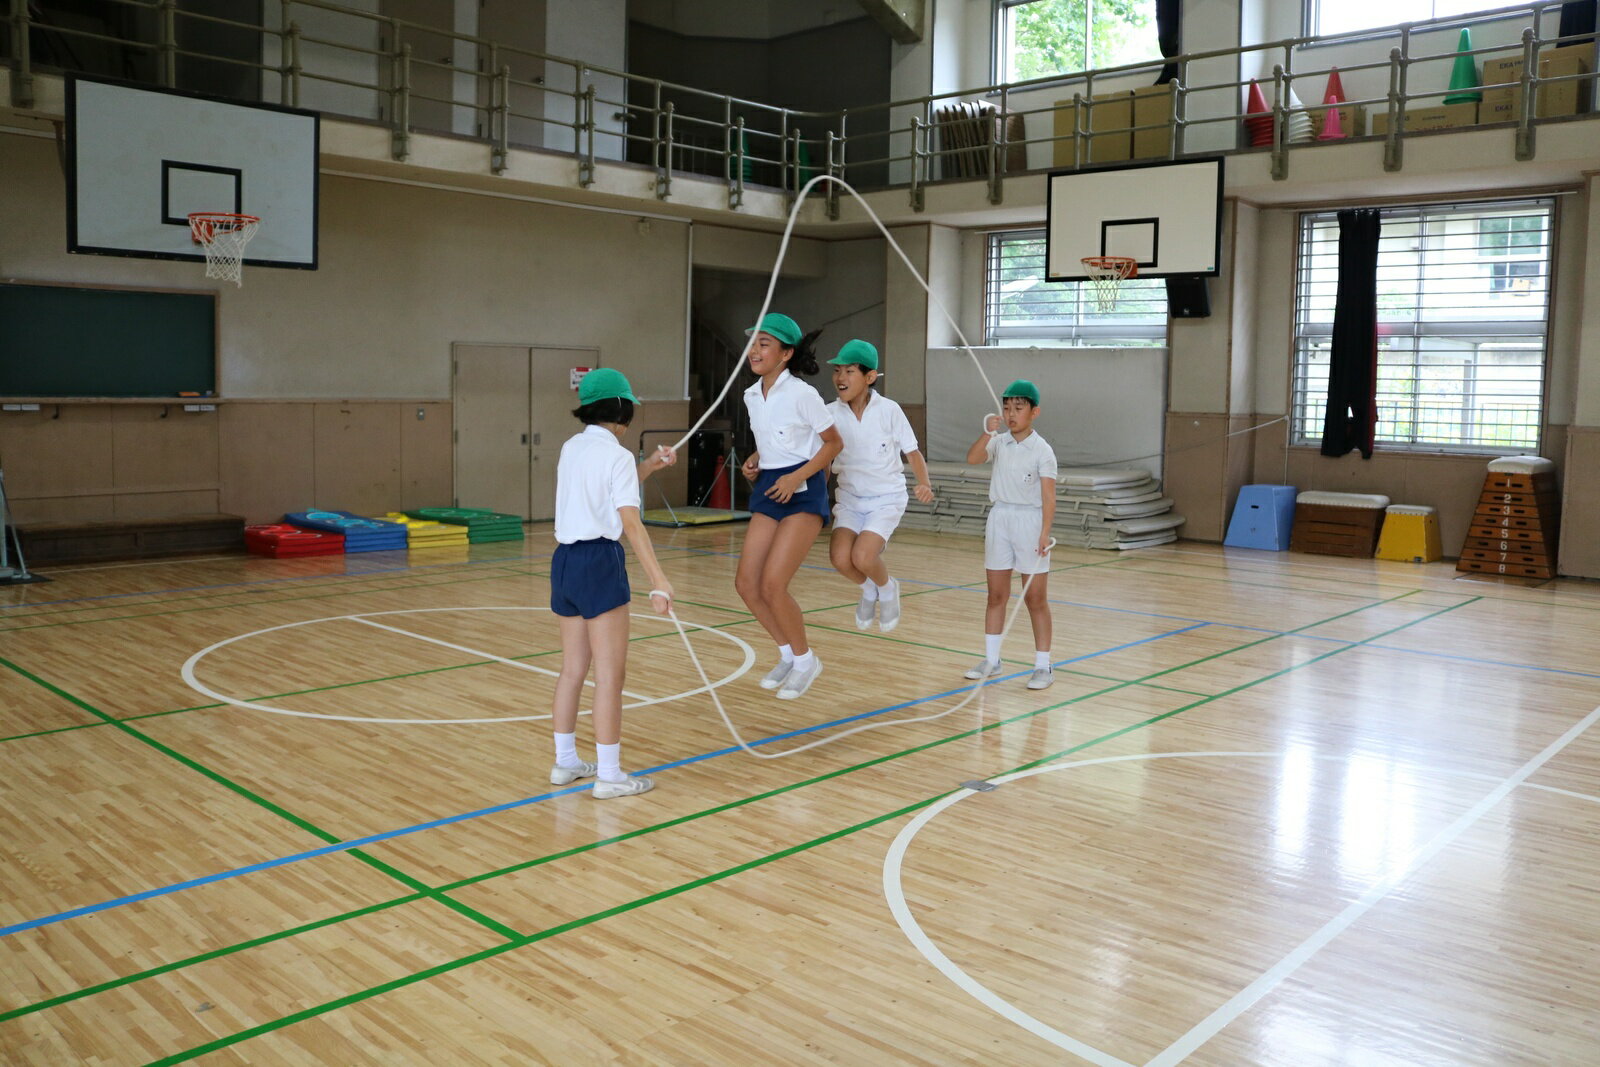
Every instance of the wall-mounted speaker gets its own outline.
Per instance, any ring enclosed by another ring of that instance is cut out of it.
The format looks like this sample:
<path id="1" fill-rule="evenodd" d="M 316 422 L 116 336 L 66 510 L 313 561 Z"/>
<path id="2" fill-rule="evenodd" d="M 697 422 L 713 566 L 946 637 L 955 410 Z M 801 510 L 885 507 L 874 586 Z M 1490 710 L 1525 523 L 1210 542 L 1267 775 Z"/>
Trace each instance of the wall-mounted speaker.
<path id="1" fill-rule="evenodd" d="M 1211 313 L 1208 284 L 1208 277 L 1204 275 L 1174 275 L 1165 277 L 1169 313 L 1174 318 L 1200 318 L 1209 317 Z"/>

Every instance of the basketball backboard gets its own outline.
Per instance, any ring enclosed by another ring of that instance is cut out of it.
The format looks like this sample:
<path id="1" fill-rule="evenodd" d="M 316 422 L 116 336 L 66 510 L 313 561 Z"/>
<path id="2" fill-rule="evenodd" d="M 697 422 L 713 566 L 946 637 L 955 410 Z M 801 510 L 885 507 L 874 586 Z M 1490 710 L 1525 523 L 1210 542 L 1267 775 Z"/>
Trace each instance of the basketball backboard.
<path id="1" fill-rule="evenodd" d="M 188 214 L 204 211 L 257 215 L 263 220 L 243 262 L 248 265 L 308 269 L 317 268 L 317 217 L 319 116 L 314 112 L 268 105 L 239 103 L 198 94 L 75 76 L 67 79 L 68 252 L 203 261 L 203 252 L 191 237 Z"/>
<path id="2" fill-rule="evenodd" d="M 1128 256 L 1138 261 L 1137 277 L 1150 278 L 1186 275 L 1216 275 L 1219 269 L 1223 175 L 1222 157 L 1174 161 L 1164 161 L 1051 173 L 1048 177 L 1046 279 L 1051 282 L 1088 281 L 1081 259 L 1093 256 Z"/>

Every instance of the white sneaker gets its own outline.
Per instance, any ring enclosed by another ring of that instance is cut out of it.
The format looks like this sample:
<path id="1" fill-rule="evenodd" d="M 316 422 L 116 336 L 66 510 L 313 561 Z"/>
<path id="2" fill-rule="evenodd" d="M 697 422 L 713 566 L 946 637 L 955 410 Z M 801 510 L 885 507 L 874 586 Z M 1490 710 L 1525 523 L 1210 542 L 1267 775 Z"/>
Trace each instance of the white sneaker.
<path id="1" fill-rule="evenodd" d="M 654 784 L 652 779 L 642 776 L 629 776 L 620 782 L 614 782 L 599 780 L 595 782 L 592 792 L 595 799 L 608 799 L 641 794 L 653 789 Z"/>
<path id="2" fill-rule="evenodd" d="M 965 672 L 963 677 L 970 680 L 980 679 L 990 677 L 1000 673 L 1003 669 L 1000 661 L 982 660 L 974 667 Z"/>
<path id="3" fill-rule="evenodd" d="M 592 777 L 597 773 L 597 765 L 593 763 L 581 762 L 577 767 L 568 767 L 558 763 L 552 766 L 550 774 L 550 783 L 556 785 L 567 785 L 578 779 Z"/>
<path id="4" fill-rule="evenodd" d="M 759 683 L 762 688 L 771 690 L 779 688 L 793 669 L 793 661 L 781 662 L 761 679 Z"/>
<path id="5" fill-rule="evenodd" d="M 855 611 L 855 624 L 859 630 L 866 630 L 870 628 L 876 616 L 878 607 L 878 601 L 876 597 L 870 597 L 863 592 Z"/>
<path id="6" fill-rule="evenodd" d="M 888 593 L 880 593 L 878 604 L 879 624 L 881 631 L 886 633 L 891 631 L 897 626 L 900 619 L 901 611 L 900 590 L 898 581 L 891 578 Z"/>
<path id="7" fill-rule="evenodd" d="M 1042 690 L 1050 687 L 1053 683 L 1053 668 L 1034 668 L 1025 687 L 1030 690 Z"/>
<path id="8" fill-rule="evenodd" d="M 822 662 L 813 650 L 813 666 L 808 670 L 793 670 L 785 680 L 777 695 L 779 699 L 796 699 L 804 694 L 822 671 Z"/>

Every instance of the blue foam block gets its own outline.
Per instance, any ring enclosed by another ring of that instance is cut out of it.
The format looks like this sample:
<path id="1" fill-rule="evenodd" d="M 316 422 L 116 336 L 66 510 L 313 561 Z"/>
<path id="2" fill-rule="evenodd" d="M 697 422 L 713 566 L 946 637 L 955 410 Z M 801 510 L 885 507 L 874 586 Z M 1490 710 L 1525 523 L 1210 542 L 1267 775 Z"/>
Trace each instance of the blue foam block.
<path id="1" fill-rule="evenodd" d="M 1296 487 L 1284 485 L 1258 484 L 1241 487 L 1224 541 L 1225 546 L 1281 551 L 1288 550 L 1295 506 Z"/>

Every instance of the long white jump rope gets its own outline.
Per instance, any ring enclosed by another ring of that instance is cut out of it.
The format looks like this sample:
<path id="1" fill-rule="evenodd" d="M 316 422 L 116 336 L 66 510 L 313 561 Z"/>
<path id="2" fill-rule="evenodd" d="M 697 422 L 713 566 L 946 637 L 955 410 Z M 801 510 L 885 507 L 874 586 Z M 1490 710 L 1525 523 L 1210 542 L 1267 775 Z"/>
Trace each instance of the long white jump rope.
<path id="1" fill-rule="evenodd" d="M 799 210 L 812 189 L 822 182 L 833 182 L 856 200 L 927 294 L 931 304 L 944 316 L 977 370 L 999 411 L 1003 406 L 975 353 L 957 323 L 869 205 L 849 184 L 831 175 L 819 174 L 806 183 L 797 196 L 785 228 L 762 306 L 756 320 L 758 325 L 767 315 Z M 987 689 L 987 677 L 978 679 L 966 695 L 952 707 L 927 716 L 861 725 L 781 752 L 758 752 L 742 738 L 723 705 L 692 645 L 669 597 L 663 591 L 651 590 L 651 598 L 659 596 L 668 601 L 668 617 L 672 620 L 708 694 L 732 737 L 739 747 L 757 759 L 775 759 L 790 756 L 867 731 L 934 721 L 960 710 Z M 722 390 L 700 418 L 670 450 L 676 453 L 723 402 L 743 369 L 756 335 L 754 331 Z M 1021 594 L 1007 616 L 1001 635 L 1003 643 L 1023 605 L 1034 574 L 1025 577 Z M 1057 541 L 1050 539 L 1045 552 L 1054 548 Z M 984 431 L 989 432 L 987 414 L 983 421 Z"/>

